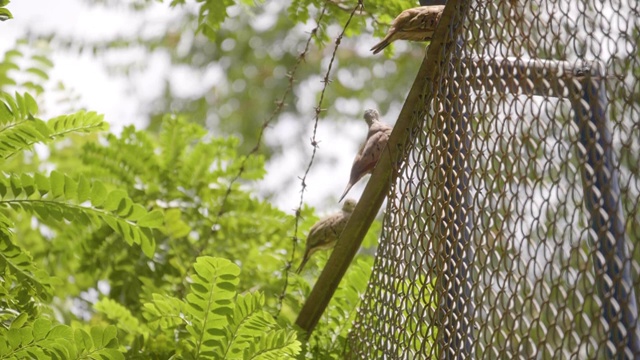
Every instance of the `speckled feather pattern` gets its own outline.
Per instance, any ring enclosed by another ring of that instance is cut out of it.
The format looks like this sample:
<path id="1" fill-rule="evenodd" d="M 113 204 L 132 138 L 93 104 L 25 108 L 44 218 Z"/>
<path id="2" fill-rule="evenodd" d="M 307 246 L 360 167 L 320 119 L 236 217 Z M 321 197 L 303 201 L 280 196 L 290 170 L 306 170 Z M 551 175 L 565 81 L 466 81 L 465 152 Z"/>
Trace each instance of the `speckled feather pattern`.
<path id="1" fill-rule="evenodd" d="M 356 205 L 356 201 L 352 199 L 348 199 L 344 204 L 341 211 L 326 217 L 320 220 L 312 226 L 307 237 L 305 252 L 301 263 L 296 273 L 300 273 L 312 254 L 319 250 L 326 249 L 333 247 L 338 240 L 348 221 Z"/>
<path id="2" fill-rule="evenodd" d="M 404 11 L 393 21 L 387 34 L 384 39 L 370 49 L 376 54 L 384 49 L 392 42 L 396 40 L 423 41 L 431 40 L 436 27 L 441 17 L 444 6 L 440 5 L 437 6 L 425 6 L 408 9 Z"/>

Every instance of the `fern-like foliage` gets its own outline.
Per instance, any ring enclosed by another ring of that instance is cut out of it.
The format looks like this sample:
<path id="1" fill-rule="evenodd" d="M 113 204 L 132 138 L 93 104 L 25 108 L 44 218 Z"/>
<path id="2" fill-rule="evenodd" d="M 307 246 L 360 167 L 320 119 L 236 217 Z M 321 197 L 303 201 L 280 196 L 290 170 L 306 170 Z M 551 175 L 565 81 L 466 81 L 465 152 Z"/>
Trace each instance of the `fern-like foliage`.
<path id="1" fill-rule="evenodd" d="M 5 53 L 0 63 L 0 91 L 8 91 L 7 87 L 12 87 L 21 91 L 25 90 L 38 95 L 44 93 L 44 84 L 49 78 L 49 71 L 53 68 L 53 63 L 48 57 L 46 51 L 42 50 L 36 50 L 28 46 L 28 42 L 24 40 L 19 40 L 13 48 Z M 9 11 L 1 4 L 7 4 L 8 0 L 0 0 L 0 20 L 2 19 L 3 11 Z M 19 74 L 21 76 L 14 76 Z"/>
<path id="2" fill-rule="evenodd" d="M 206 36 L 211 39 L 215 39 L 216 33 L 220 26 L 227 16 L 227 8 L 235 3 L 233 0 L 197 0 L 201 3 L 200 7 L 198 20 L 199 24 L 199 30 Z"/>
<path id="3" fill-rule="evenodd" d="M 233 313 L 233 299 L 236 293 L 236 286 L 238 282 L 239 268 L 228 260 L 204 257 L 198 259 L 194 265 L 196 274 L 192 277 L 191 292 L 186 299 L 188 305 L 187 310 L 193 319 L 187 327 L 187 331 L 193 336 L 187 341 L 191 352 L 195 358 L 203 357 L 208 358 L 213 358 L 215 354 L 220 352 L 220 346 L 225 334 L 222 330 L 227 323 L 226 318 Z"/>
<path id="4" fill-rule="evenodd" d="M 180 281 L 192 266 L 195 255 L 206 254 L 240 259 L 243 263 L 248 256 L 261 256 L 256 246 L 266 241 L 266 234 L 273 234 L 271 241 L 274 246 L 280 241 L 287 242 L 288 221 L 286 215 L 265 203 L 253 200 L 247 192 L 239 190 L 240 186 L 264 175 L 263 158 L 258 156 L 246 160 L 237 154 L 238 139 L 212 137 L 201 127 L 180 116 L 166 116 L 158 138 L 154 138 L 150 133 L 127 126 L 120 136 L 108 135 L 104 144 L 86 141 L 79 155 L 67 154 L 59 165 L 77 173 L 100 180 L 109 188 L 118 188 L 127 192 L 133 201 L 149 208 L 162 208 L 167 216 L 158 245 L 162 252 L 153 259 L 153 271 L 147 262 L 141 262 L 111 241 L 104 242 L 104 234 L 87 233 L 74 238 L 74 243 L 87 244 L 76 250 L 86 262 L 82 264 L 82 269 L 95 269 L 96 262 L 111 270 L 113 297 L 126 296 L 126 303 L 140 301 L 141 283 L 152 284 L 156 292 L 176 289 L 159 289 L 170 285 L 172 279 Z M 223 201 L 229 185 L 244 162 L 244 176 L 237 180 L 223 208 Z M 240 249 L 225 245 L 236 236 L 247 238 Z M 273 259 L 273 271 L 281 267 L 281 260 Z M 211 232 L 216 227 L 224 231 Z M 100 246 L 101 252 L 92 251 Z M 153 291 L 144 296 L 149 299 Z M 259 211 L 263 216 L 253 216 Z M 137 279 L 128 274 L 138 274 Z"/>
<path id="5" fill-rule="evenodd" d="M 103 120 L 102 116 L 92 112 L 87 113 L 82 111 L 75 114 L 56 117 L 46 122 L 35 117 L 38 112 L 38 106 L 33 97 L 27 93 L 22 95 L 17 93 L 13 96 L 0 92 L 0 157 L 6 159 L 17 153 L 29 148 L 36 143 L 44 143 L 73 132 L 88 132 L 107 129 L 107 124 Z"/>
<path id="6" fill-rule="evenodd" d="M 164 329 L 164 330 L 168 329 L 172 330 L 183 324 L 184 326 L 184 319 L 182 315 L 185 311 L 185 304 L 180 300 L 170 296 L 158 294 L 153 294 L 152 300 L 144 305 L 143 316 L 147 322 L 147 324 L 152 330 Z"/>
<path id="7" fill-rule="evenodd" d="M 102 117 L 92 112 L 79 111 L 49 119 L 40 119 L 37 101 L 43 89 L 36 86 L 48 78 L 48 59 L 25 56 L 28 52 L 10 51 L 0 65 L 0 160 L 4 172 L 0 174 L 0 338 L 0 358 L 87 358 L 284 359 L 300 356 L 301 344 L 292 328 L 297 309 L 311 288 L 306 278 L 292 277 L 279 317 L 274 319 L 283 288 L 285 265 L 291 257 L 291 236 L 295 218 L 250 193 L 254 182 L 266 174 L 262 155 L 242 156 L 239 139 L 215 137 L 187 115 L 165 115 L 159 133 L 127 127 L 119 135 L 98 133 L 108 127 Z M 307 351 L 303 355 L 338 354 L 368 270 L 356 267 L 362 273 L 351 278 L 317 332 L 330 338 L 313 342 L 314 347 L 328 346 L 329 352 Z M 219 2 L 199 0 L 201 30 L 211 36 L 224 20 L 230 1 Z M 315 15 L 322 2 L 306 0 L 296 2 L 298 16 Z M 313 209 L 305 207 L 300 215 L 306 219 L 299 229 L 302 233 L 314 223 Z M 343 21 L 349 14 L 330 5 L 328 12 Z M 47 144 L 48 155 L 41 157 L 42 151 L 30 151 L 35 144 Z M 17 80 L 26 74 L 35 78 L 32 88 Z"/>
<path id="8" fill-rule="evenodd" d="M 0 298 L 0 304 L 4 305 L 3 308 L 10 308 L 22 311 L 26 310 L 22 307 L 25 303 L 20 302 L 21 294 L 24 295 L 34 296 L 42 300 L 49 300 L 52 295 L 52 287 L 56 282 L 47 273 L 35 265 L 30 255 L 12 241 L 13 235 L 10 229 L 12 223 L 7 217 L 0 213 L 0 276 L 4 279 L 0 286 L 0 294 L 13 294 L 13 296 L 4 297 Z M 0 315 L 0 321 L 4 321 L 3 315 Z"/>
<path id="9" fill-rule="evenodd" d="M 263 309 L 264 305 L 264 296 L 259 293 L 248 293 L 244 295 L 238 295 L 235 300 L 235 309 L 226 328 L 225 339 L 220 343 L 222 352 L 228 357 L 238 357 L 246 351 L 256 338 L 262 336 L 264 331 L 272 327 L 272 322 L 268 317 L 269 315 L 264 313 Z"/>
<path id="10" fill-rule="evenodd" d="M 144 305 L 144 317 L 152 329 L 161 332 L 171 328 L 181 334 L 182 340 L 177 352 L 180 358 L 189 359 L 280 359 L 294 358 L 300 351 L 300 344 L 293 330 L 284 329 L 276 323 L 272 316 L 264 310 L 264 295 L 256 293 L 237 294 L 236 289 L 241 268 L 226 259 L 209 257 L 199 257 L 194 265 L 194 273 L 191 279 L 190 291 L 183 300 L 171 297 L 155 294 L 152 301 Z M 160 337 L 163 335 L 153 334 L 150 337 Z"/>
<path id="11" fill-rule="evenodd" d="M 296 336 L 294 332 L 283 330 L 271 330 L 259 338 L 259 342 L 250 343 L 249 349 L 245 350 L 243 358 L 248 359 L 272 360 L 293 358 L 301 351 L 300 343 L 296 340 Z"/>
<path id="12" fill-rule="evenodd" d="M 89 333 L 81 329 L 73 329 L 69 326 L 53 324 L 50 320 L 42 318 L 37 319 L 32 323 L 27 323 L 27 316 L 22 315 L 15 319 L 8 329 L 0 328 L 0 359 L 110 359 L 117 360 L 124 359 L 124 354 L 120 351 L 117 336 L 117 330 L 115 326 L 98 327 L 92 327 Z"/>
<path id="13" fill-rule="evenodd" d="M 100 313 L 105 314 L 109 321 L 118 324 L 118 329 L 123 331 L 130 335 L 128 339 L 133 339 L 135 336 L 140 335 L 148 339 L 150 329 L 144 324 L 140 322 L 138 318 L 133 315 L 130 310 L 112 299 L 107 298 L 103 298 L 92 307 Z"/>
<path id="14" fill-rule="evenodd" d="M 44 222 L 57 221 L 68 221 L 86 225 L 107 224 L 130 245 L 134 243 L 140 246 L 147 256 L 153 256 L 155 244 L 151 230 L 161 227 L 164 221 L 162 212 L 158 210 L 149 212 L 142 206 L 133 202 L 123 190 L 108 191 L 104 184 L 96 181 L 92 183 L 81 175 L 77 181 L 54 170 L 48 177 L 39 173 L 7 176 L 0 176 L 0 206 L 10 207 L 15 210 L 24 210 L 36 216 Z"/>

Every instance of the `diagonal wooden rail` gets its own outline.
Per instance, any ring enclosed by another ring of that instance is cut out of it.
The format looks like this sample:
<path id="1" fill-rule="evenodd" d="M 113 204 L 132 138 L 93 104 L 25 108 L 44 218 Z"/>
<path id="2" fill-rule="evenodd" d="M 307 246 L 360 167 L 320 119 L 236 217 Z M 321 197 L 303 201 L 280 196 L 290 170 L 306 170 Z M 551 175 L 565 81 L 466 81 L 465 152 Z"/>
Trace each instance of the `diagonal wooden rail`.
<path id="1" fill-rule="evenodd" d="M 461 17 L 468 8 L 469 0 L 448 0 L 443 14 L 413 84 L 405 101 L 387 145 L 388 151 L 384 151 L 366 186 L 364 191 L 341 237 L 297 318 L 296 323 L 309 336 L 317 324 L 355 255 L 384 200 L 392 183 L 397 178 L 396 164 L 406 156 L 411 130 L 420 122 L 425 121 L 428 108 L 433 97 L 437 80 L 446 69 L 446 65 L 455 47 L 457 37 L 462 27 Z"/>

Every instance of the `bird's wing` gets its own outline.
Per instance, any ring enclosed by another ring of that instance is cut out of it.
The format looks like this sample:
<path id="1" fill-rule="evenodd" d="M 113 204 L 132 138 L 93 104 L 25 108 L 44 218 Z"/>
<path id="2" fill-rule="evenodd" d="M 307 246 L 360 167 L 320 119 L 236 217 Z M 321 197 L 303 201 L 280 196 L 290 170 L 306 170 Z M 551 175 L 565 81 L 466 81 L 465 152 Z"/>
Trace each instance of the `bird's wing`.
<path id="1" fill-rule="evenodd" d="M 362 144 L 357 154 L 354 159 L 351 170 L 350 177 L 349 185 L 353 185 L 358 182 L 358 180 L 368 173 L 371 170 L 367 160 L 363 159 L 365 150 L 372 136 L 375 136 L 375 133 L 370 130 L 368 134 L 367 140 Z"/>
<path id="2" fill-rule="evenodd" d="M 393 32 L 403 31 L 406 27 L 410 25 L 418 13 L 418 8 L 412 8 L 403 11 L 395 18 L 391 25 L 390 29 L 388 33 L 390 34 Z"/>
<path id="3" fill-rule="evenodd" d="M 349 182 L 340 198 L 339 202 L 344 198 L 351 188 L 354 185 L 365 175 L 371 172 L 375 166 L 386 143 L 392 130 L 392 127 L 384 123 L 377 121 L 375 121 L 370 127 L 368 132 L 367 139 L 363 145 L 360 148 L 356 156 L 352 165 Z M 380 147 L 379 151 L 375 150 Z"/>
<path id="4" fill-rule="evenodd" d="M 362 173 L 363 169 L 360 163 L 361 163 L 362 154 L 365 147 L 366 142 L 360 148 L 354 159 L 351 169 L 349 181 L 339 200 L 340 203 L 350 190 L 366 173 Z"/>
<path id="5" fill-rule="evenodd" d="M 409 11 L 413 9 L 409 9 L 404 11 L 394 19 L 386 35 L 380 42 L 373 46 L 370 50 L 375 54 L 379 53 L 381 51 L 385 48 L 392 42 L 396 39 L 396 34 L 403 31 L 403 26 L 411 20 L 411 14 Z"/>
<path id="6" fill-rule="evenodd" d="M 314 244 L 317 250 L 323 249 L 331 246 L 336 241 L 337 237 L 335 236 L 333 228 L 334 228 L 336 223 L 339 219 L 342 213 L 338 213 L 327 217 L 322 220 L 315 225 L 317 225 L 316 232 L 319 235 L 314 239 L 315 243 Z"/>
<path id="7" fill-rule="evenodd" d="M 337 239 L 339 239 L 351 215 L 351 213 L 342 212 L 340 219 L 336 222 L 336 223 L 334 227 L 334 235 L 335 233 Z"/>
<path id="8" fill-rule="evenodd" d="M 372 156 L 365 156 L 365 154 L 359 154 L 354 162 L 352 166 L 350 180 L 350 184 L 352 185 L 356 183 L 365 175 L 371 172 L 374 167 L 376 162 L 372 160 Z"/>
<path id="9" fill-rule="evenodd" d="M 311 227 L 306 241 L 306 246 L 302 261 L 296 272 L 300 273 L 312 255 L 319 250 L 331 247 L 337 238 L 333 234 L 332 228 L 335 221 L 334 219 L 337 215 L 333 215 L 320 220 Z"/>
<path id="10" fill-rule="evenodd" d="M 411 12 L 411 16 L 400 30 L 404 33 L 408 34 L 412 33 L 419 34 L 423 34 L 430 37 L 439 22 L 442 12 L 440 7 L 427 6 L 406 10 Z"/>
<path id="11" fill-rule="evenodd" d="M 378 121 L 376 121 L 370 126 L 367 139 L 368 138 L 374 135 L 379 132 L 384 132 L 388 134 L 390 134 L 392 129 L 392 127 L 382 122 Z"/>
<path id="12" fill-rule="evenodd" d="M 383 131 L 379 131 L 370 136 L 365 143 L 360 153 L 356 157 L 351 170 L 351 179 L 350 183 L 354 184 L 361 178 L 372 171 L 376 164 L 388 140 L 389 135 Z"/>
<path id="13" fill-rule="evenodd" d="M 363 151 L 361 155 L 365 163 L 373 162 L 373 165 L 375 165 L 380 157 L 381 154 L 389 139 L 389 134 L 384 131 L 378 131 L 368 138 L 364 146 Z"/>

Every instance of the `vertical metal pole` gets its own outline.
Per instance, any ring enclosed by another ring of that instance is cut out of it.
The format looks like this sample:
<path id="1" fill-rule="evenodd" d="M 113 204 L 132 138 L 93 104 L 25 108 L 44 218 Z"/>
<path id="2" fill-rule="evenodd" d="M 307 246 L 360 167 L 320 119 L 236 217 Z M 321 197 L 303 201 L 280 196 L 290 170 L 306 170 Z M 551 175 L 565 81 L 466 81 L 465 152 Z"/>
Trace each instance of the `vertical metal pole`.
<path id="1" fill-rule="evenodd" d="M 606 98 L 601 67 L 595 61 L 592 66 L 576 88 L 572 99 L 576 123 L 579 129 L 581 147 L 578 152 L 581 162 L 585 202 L 590 218 L 590 223 L 594 240 L 594 262 L 596 281 L 602 301 L 603 315 L 608 327 L 607 331 L 611 344 L 607 348 L 608 358 L 640 358 L 640 335 L 638 331 L 638 312 L 630 266 L 631 260 L 627 245 L 623 212 L 619 188 L 617 162 L 612 147 L 612 135 L 608 128 L 608 118 L 606 112 Z"/>
<path id="2" fill-rule="evenodd" d="M 439 287 L 441 322 L 439 328 L 440 358 L 470 359 L 472 336 L 469 317 L 473 314 L 470 285 L 472 283 L 470 263 L 470 232 L 472 217 L 470 206 L 469 177 L 470 171 L 468 163 L 469 135 L 469 91 L 463 70 L 453 64 L 465 65 L 461 60 L 461 43 L 459 42 L 449 67 L 450 81 L 449 89 L 440 89 L 447 97 L 445 112 L 452 115 L 446 117 L 441 142 L 446 149 L 444 156 L 444 190 L 440 198 L 444 203 L 444 217 L 441 227 L 441 238 L 444 242 L 438 249 L 445 252 L 440 256 L 445 259 L 441 283 Z"/>

